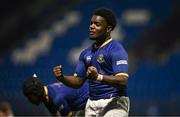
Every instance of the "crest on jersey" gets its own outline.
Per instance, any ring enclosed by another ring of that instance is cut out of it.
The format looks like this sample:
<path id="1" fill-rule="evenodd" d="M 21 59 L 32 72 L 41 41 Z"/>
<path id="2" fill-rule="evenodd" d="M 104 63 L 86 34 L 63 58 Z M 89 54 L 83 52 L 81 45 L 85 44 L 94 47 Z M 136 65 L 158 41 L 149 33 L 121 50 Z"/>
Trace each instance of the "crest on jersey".
<path id="1" fill-rule="evenodd" d="M 105 61 L 104 56 L 103 54 L 99 54 L 97 61 L 100 63 L 103 63 Z"/>

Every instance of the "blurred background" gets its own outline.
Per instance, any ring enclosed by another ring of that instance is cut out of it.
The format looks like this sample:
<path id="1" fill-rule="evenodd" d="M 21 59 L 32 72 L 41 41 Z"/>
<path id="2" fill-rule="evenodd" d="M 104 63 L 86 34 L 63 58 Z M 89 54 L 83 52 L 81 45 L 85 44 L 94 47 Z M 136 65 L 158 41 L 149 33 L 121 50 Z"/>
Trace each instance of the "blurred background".
<path id="1" fill-rule="evenodd" d="M 52 68 L 57 65 L 62 64 L 66 75 L 71 75 L 74 69 L 79 55 L 83 48 L 87 47 L 91 42 L 88 38 L 88 29 L 93 10 L 100 7 L 104 7 L 111 8 L 117 16 L 118 24 L 112 35 L 112 37 L 122 43 L 128 52 L 129 56 L 129 76 L 128 92 L 131 102 L 130 116 L 167 116 L 176 116 L 180 115 L 180 69 L 180 0 L 94 0 L 33 0 L 29 1 L 25 0 L 19 0 L 13 1 L 7 0 L 0 3 L 0 88 L 0 102 L 6 102 L 10 104 L 15 116 L 44 115 L 48 115 L 46 108 L 42 104 L 38 107 L 31 104 L 22 94 L 22 83 L 26 78 L 30 77 L 35 73 L 46 85 L 57 81 L 53 75 Z"/>

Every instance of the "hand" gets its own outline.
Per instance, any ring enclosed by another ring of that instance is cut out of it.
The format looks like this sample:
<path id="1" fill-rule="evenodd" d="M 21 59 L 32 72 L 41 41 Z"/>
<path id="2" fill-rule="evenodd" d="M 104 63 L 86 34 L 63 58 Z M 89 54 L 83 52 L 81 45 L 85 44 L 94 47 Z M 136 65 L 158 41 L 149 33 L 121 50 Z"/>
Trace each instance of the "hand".
<path id="1" fill-rule="evenodd" d="M 97 70 L 94 66 L 90 66 L 89 68 L 88 66 L 87 73 L 87 78 L 90 80 L 97 80 L 98 74 Z"/>
<path id="2" fill-rule="evenodd" d="M 58 65 L 60 66 L 57 66 L 53 68 L 53 72 L 56 78 L 56 79 L 61 81 L 64 77 L 63 74 L 62 65 Z"/>

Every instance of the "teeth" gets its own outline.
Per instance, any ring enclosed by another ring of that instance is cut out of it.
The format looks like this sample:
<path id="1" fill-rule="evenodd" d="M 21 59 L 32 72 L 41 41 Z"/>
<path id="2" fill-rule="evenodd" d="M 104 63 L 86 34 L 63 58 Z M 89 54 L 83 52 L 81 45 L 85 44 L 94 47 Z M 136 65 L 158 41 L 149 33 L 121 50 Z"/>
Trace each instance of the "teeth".
<path id="1" fill-rule="evenodd" d="M 37 75 L 35 74 L 33 74 L 33 77 L 37 78 Z"/>

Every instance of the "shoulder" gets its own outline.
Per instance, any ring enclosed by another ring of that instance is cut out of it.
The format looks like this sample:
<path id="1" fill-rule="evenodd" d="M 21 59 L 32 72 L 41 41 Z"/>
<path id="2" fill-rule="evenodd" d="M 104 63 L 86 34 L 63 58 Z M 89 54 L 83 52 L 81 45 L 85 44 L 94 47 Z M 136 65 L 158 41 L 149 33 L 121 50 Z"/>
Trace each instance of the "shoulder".
<path id="1" fill-rule="evenodd" d="M 116 40 L 112 40 L 111 44 L 113 45 L 110 47 L 115 48 L 123 48 L 123 46 L 120 42 Z"/>
<path id="2" fill-rule="evenodd" d="M 83 49 L 80 54 L 80 57 L 83 57 L 84 56 L 92 50 L 92 44 L 88 47 Z"/>
<path id="3" fill-rule="evenodd" d="M 65 86 L 64 84 L 60 82 L 56 82 L 56 83 L 49 84 L 48 87 L 55 88 L 61 88 Z"/>
<path id="4" fill-rule="evenodd" d="M 50 96 L 54 98 L 54 97 L 58 97 L 60 94 L 61 96 L 62 97 L 67 94 L 71 92 L 73 89 L 67 86 L 60 82 L 61 83 L 58 82 L 56 83 L 55 83 L 48 85 L 48 89 L 49 95 Z"/>
<path id="5" fill-rule="evenodd" d="M 111 55 L 109 56 L 119 56 L 127 58 L 128 57 L 128 53 L 127 52 L 123 46 L 120 42 L 116 40 L 112 40 L 109 54 Z"/>
<path id="6" fill-rule="evenodd" d="M 124 47 L 121 43 L 122 42 L 120 42 L 116 40 L 112 40 L 111 47 L 112 50 L 120 50 L 126 52 L 126 51 Z"/>

